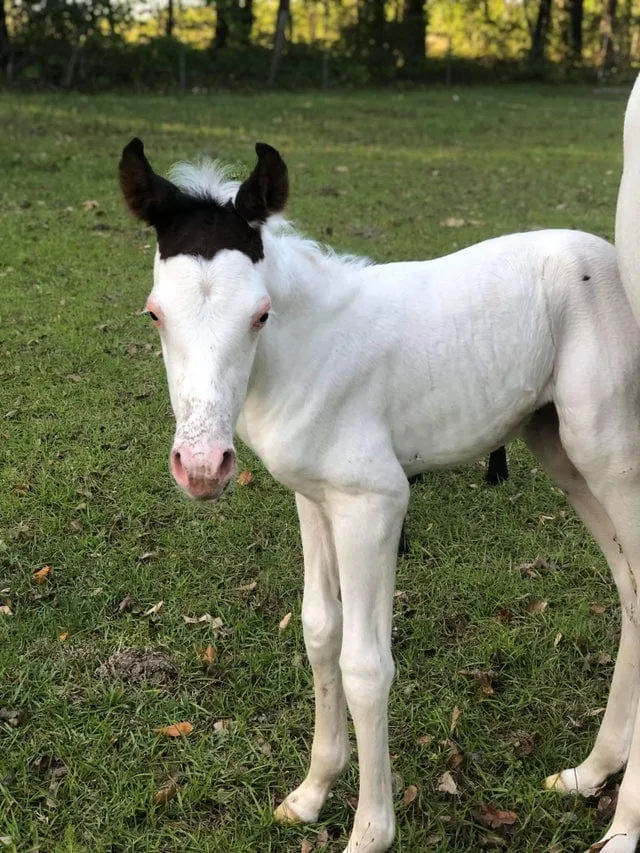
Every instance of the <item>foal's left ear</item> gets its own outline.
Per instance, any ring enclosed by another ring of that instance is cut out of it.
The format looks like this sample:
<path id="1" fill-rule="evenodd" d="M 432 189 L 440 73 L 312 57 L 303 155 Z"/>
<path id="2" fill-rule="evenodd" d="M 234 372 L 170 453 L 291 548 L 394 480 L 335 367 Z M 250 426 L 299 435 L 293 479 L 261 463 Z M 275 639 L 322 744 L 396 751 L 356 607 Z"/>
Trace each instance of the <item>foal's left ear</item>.
<path id="1" fill-rule="evenodd" d="M 235 207 L 237 211 L 246 221 L 262 223 L 271 215 L 282 212 L 287 202 L 289 189 L 288 172 L 287 167 L 277 150 L 264 143 L 257 143 L 255 148 L 258 158 L 258 162 L 250 176 L 240 185 L 235 201 Z"/>

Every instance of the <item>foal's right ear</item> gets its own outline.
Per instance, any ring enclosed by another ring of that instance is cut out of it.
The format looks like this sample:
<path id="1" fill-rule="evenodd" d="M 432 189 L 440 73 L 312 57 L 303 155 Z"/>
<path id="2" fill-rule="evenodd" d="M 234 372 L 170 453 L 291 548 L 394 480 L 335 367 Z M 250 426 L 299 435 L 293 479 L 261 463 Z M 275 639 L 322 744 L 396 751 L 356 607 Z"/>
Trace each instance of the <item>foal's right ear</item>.
<path id="1" fill-rule="evenodd" d="M 255 147 L 258 161 L 252 173 L 241 185 L 238 190 L 235 201 L 235 207 L 238 213 L 248 222 L 264 223 L 270 215 L 283 212 L 288 198 L 289 187 L 287 167 L 277 150 L 264 143 L 257 143 Z"/>
<path id="2" fill-rule="evenodd" d="M 119 181 L 126 202 L 131 214 L 157 229 L 170 219 L 173 208 L 181 192 L 173 184 L 155 173 L 144 154 L 144 146 L 140 139 L 134 138 L 123 150 L 119 166 Z"/>

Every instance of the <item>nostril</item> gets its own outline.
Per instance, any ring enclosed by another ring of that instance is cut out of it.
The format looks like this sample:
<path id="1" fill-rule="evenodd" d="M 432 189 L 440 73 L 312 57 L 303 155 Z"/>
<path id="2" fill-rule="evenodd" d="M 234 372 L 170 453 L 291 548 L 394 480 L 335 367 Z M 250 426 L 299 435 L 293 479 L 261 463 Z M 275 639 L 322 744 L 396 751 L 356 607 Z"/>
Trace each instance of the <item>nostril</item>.
<path id="1" fill-rule="evenodd" d="M 232 473 L 235 461 L 235 453 L 231 450 L 226 450 L 223 454 L 219 472 L 220 479 L 225 479 L 231 475 Z"/>
<path id="2" fill-rule="evenodd" d="M 186 475 L 186 473 L 181 459 L 181 455 L 179 451 L 173 451 L 171 459 L 171 464 L 172 472 L 175 478 L 181 483 Z"/>

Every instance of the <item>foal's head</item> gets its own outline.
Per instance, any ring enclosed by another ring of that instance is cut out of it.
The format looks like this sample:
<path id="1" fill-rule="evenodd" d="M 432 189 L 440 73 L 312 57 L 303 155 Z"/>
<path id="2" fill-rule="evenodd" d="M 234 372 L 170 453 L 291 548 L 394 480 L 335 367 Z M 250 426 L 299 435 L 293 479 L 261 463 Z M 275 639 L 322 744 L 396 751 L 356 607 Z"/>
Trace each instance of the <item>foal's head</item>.
<path id="1" fill-rule="evenodd" d="M 271 304 L 264 280 L 263 247 L 260 229 L 270 215 L 283 211 L 288 195 L 287 168 L 277 151 L 264 143 L 256 145 L 258 161 L 253 173 L 238 187 L 234 198 L 217 198 L 203 186 L 187 191 L 155 174 L 144 154 L 143 143 L 135 138 L 124 149 L 119 168 L 120 185 L 131 213 L 156 229 L 157 239 L 153 287 L 146 303 L 147 312 L 159 331 L 173 409 L 176 419 L 176 431 L 170 458 L 171 471 L 176 481 L 190 497 L 202 499 L 219 497 L 234 473 L 233 432 L 246 392 L 260 331 L 268 321 Z"/>

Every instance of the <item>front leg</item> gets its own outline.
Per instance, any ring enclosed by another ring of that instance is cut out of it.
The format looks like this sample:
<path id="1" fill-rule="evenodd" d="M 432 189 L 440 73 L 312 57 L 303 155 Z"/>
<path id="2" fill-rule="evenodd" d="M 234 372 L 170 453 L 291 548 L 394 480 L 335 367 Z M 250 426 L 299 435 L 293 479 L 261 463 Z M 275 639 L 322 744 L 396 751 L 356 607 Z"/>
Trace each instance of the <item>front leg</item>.
<path id="1" fill-rule="evenodd" d="M 354 724 L 358 748 L 360 780 L 358 805 L 346 853 L 381 853 L 391 846 L 395 832 L 388 739 L 387 704 L 394 668 L 391 652 L 392 611 L 397 548 L 403 519 L 407 508 L 409 488 L 400 469 L 394 473 L 387 494 L 340 495 L 331 501 L 330 509 L 339 570 L 343 613 L 343 631 L 340 666 L 346 699 Z"/>
<path id="2" fill-rule="evenodd" d="M 316 820 L 334 781 L 347 768 L 350 750 L 347 730 L 346 707 L 339 662 L 342 639 L 342 607 L 340 601 L 337 561 L 329 522 L 319 506 L 298 494 L 296 499 L 301 531 L 305 568 L 305 576 L 302 618 L 306 650 L 313 672 L 316 713 L 314 734 L 309 771 L 303 783 L 285 799 L 275 812 L 276 819 L 287 822 L 312 822 Z"/>

